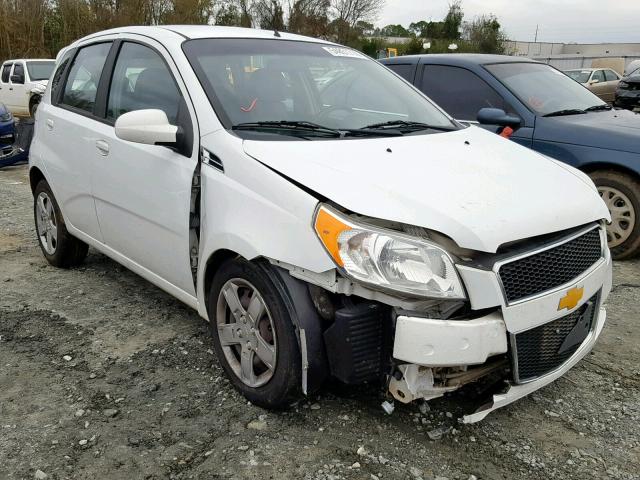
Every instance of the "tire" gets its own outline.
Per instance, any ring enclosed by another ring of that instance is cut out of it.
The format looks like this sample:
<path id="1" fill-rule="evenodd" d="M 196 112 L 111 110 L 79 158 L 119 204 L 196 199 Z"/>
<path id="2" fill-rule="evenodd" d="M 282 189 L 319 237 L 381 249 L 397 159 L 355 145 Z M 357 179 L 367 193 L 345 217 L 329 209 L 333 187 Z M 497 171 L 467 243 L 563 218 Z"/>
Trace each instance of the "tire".
<path id="1" fill-rule="evenodd" d="M 31 118 L 35 118 L 35 115 L 41 99 L 40 97 L 36 97 L 31 100 L 29 107 L 29 111 Z"/>
<path id="2" fill-rule="evenodd" d="M 67 230 L 62 214 L 48 183 L 42 179 L 37 185 L 34 191 L 34 218 L 39 245 L 44 256 L 51 265 L 61 268 L 70 268 L 81 264 L 87 255 L 88 251 L 88 245 L 72 236 Z"/>
<path id="3" fill-rule="evenodd" d="M 632 176 L 622 172 L 607 170 L 609 171 L 597 171 L 589 174 L 610 211 L 612 218 L 612 222 L 607 228 L 607 235 L 613 259 L 620 260 L 626 259 L 636 256 L 640 251 L 640 182 Z"/>
<path id="4" fill-rule="evenodd" d="M 240 259 L 228 261 L 221 266 L 213 280 L 209 297 L 210 326 L 215 352 L 223 369 L 235 388 L 254 404 L 269 409 L 284 409 L 301 398 L 301 357 L 294 324 L 292 303 L 286 291 L 274 276 L 268 264 L 259 264 Z M 242 308 L 237 308 L 235 317 L 230 305 L 238 305 Z M 270 368 L 263 358 L 272 359 Z"/>

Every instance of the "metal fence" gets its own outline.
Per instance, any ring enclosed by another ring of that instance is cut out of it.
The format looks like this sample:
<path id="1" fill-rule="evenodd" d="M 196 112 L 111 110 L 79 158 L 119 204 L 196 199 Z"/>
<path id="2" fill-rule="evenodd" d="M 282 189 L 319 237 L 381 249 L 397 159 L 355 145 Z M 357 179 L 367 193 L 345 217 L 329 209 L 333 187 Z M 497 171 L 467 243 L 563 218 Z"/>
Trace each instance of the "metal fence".
<path id="1" fill-rule="evenodd" d="M 561 70 L 585 68 L 591 68 L 593 60 L 601 60 L 609 57 L 597 56 L 556 55 L 555 55 L 553 56 L 532 56 L 533 59 L 539 61 L 547 63 Z M 619 56 L 611 57 L 609 58 L 623 58 L 625 67 L 635 60 L 640 60 L 640 55 L 630 55 L 628 56 Z"/>

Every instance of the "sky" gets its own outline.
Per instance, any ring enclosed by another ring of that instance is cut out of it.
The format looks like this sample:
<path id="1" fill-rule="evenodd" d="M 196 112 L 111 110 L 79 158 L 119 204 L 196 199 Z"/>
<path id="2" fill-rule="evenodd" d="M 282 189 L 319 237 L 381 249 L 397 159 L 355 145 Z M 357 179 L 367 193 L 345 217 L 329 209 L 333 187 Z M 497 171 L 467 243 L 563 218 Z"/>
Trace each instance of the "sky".
<path id="1" fill-rule="evenodd" d="M 482 14 L 495 14 L 510 40 L 533 41 L 538 27 L 538 41 L 549 42 L 605 43 L 612 42 L 623 42 L 640 43 L 640 0 L 469 0 L 462 0 L 462 5 L 466 20 Z M 386 5 L 375 24 L 381 26 L 400 23 L 406 27 L 412 22 L 420 20 L 442 20 L 448 9 L 449 0 L 386 0 Z"/>

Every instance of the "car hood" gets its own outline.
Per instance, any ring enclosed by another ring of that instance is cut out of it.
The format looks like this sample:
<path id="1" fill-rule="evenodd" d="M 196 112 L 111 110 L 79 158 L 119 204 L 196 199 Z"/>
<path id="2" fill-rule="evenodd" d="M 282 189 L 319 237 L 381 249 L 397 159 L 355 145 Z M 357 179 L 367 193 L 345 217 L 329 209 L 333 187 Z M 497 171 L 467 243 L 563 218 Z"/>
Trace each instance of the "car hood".
<path id="1" fill-rule="evenodd" d="M 431 229 L 451 237 L 460 247 L 493 253 L 504 243 L 563 230 L 608 217 L 608 211 L 590 181 L 579 172 L 477 127 L 470 127 L 456 132 L 386 138 L 303 141 L 243 141 L 244 149 L 247 154 L 289 179 L 353 212 L 372 217 Z"/>
<path id="2" fill-rule="evenodd" d="M 535 135 L 535 140 L 573 144 L 606 149 L 622 151 L 633 153 L 640 153 L 640 115 L 626 110 L 610 110 L 591 113 L 548 118 L 540 117 L 536 118 Z"/>
<path id="3" fill-rule="evenodd" d="M 629 83 L 635 83 L 633 84 L 640 83 L 640 74 L 635 74 L 637 75 L 632 75 L 622 78 L 621 81 Z"/>

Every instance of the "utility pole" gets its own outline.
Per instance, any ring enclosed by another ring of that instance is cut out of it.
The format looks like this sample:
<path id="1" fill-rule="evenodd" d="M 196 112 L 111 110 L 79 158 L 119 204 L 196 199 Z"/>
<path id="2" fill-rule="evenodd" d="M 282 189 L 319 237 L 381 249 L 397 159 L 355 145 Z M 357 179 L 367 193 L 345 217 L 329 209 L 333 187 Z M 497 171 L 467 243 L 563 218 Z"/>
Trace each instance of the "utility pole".
<path id="1" fill-rule="evenodd" d="M 538 33 L 539 25 L 536 25 L 536 29 L 534 43 L 537 43 Z"/>

